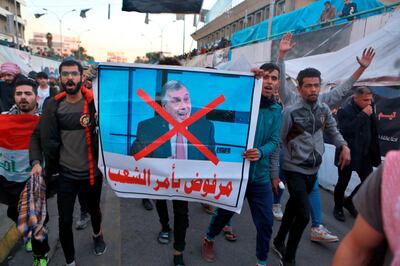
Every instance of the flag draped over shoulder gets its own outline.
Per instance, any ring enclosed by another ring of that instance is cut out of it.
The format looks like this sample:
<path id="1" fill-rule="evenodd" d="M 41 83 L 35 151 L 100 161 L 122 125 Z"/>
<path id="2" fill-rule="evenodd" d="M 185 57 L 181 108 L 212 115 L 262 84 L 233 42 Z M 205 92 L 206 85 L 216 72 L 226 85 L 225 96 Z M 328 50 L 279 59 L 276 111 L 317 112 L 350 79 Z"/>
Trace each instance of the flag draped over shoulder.
<path id="1" fill-rule="evenodd" d="M 145 0 L 147 1 L 139 0 L 123 0 L 123 4 L 122 9 L 124 11 L 134 11 L 144 13 L 170 13 L 191 14 L 196 13 L 197 15 L 200 11 L 202 6 L 203 0 L 187 0 L 183 1 L 169 0 Z"/>
<path id="2" fill-rule="evenodd" d="M 40 119 L 40 116 L 17 114 L 19 115 L 9 114 L 2 114 L 0 117 L 0 175 L 4 176 L 8 181 L 21 182 L 26 181 L 30 172 L 29 157 L 29 148 L 30 138 L 34 130 Z"/>

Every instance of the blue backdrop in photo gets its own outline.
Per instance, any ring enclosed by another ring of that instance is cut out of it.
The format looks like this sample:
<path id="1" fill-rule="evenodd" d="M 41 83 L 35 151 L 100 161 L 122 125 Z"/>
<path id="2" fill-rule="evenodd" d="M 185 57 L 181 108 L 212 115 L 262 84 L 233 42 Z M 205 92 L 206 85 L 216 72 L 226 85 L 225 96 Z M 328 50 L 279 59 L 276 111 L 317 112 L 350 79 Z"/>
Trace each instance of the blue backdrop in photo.
<path id="1" fill-rule="evenodd" d="M 214 124 L 217 157 L 222 161 L 229 162 L 242 162 L 241 153 L 245 150 L 249 128 L 251 107 L 254 83 L 254 77 L 250 76 L 202 72 L 154 69 L 150 68 L 106 66 L 99 66 L 99 115 L 102 143 L 104 151 L 122 154 L 128 154 L 136 135 L 137 126 L 139 122 L 156 116 L 154 110 L 135 94 L 140 87 L 155 100 L 160 92 L 164 83 L 171 80 L 177 80 L 183 83 L 189 91 L 192 105 L 192 114 L 223 94 L 226 100 L 205 117 Z"/>

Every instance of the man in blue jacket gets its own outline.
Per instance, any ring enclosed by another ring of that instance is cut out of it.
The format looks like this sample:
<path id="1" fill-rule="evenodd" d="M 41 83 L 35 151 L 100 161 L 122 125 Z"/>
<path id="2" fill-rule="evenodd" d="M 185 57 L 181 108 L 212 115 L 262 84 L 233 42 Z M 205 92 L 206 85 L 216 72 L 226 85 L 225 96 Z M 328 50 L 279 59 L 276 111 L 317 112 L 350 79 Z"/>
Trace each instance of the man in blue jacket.
<path id="1" fill-rule="evenodd" d="M 263 80 L 263 86 L 258 119 L 254 143 L 254 148 L 245 151 L 243 155 L 245 159 L 251 161 L 248 184 L 247 183 L 246 195 L 257 231 L 257 240 L 256 249 L 257 265 L 266 265 L 269 248 L 269 242 L 271 237 L 273 221 L 272 210 L 272 194 L 271 181 L 276 188 L 279 181 L 279 179 L 270 180 L 269 165 L 269 157 L 278 145 L 280 140 L 279 135 L 281 119 L 281 106 L 275 102 L 273 94 L 279 85 L 279 79 L 280 71 L 278 66 L 274 64 L 268 63 L 259 67 L 264 71 Z M 213 246 L 215 236 L 219 234 L 224 227 L 234 214 L 233 212 L 222 209 L 218 209 L 218 213 L 209 226 L 207 234 L 203 241 L 202 250 L 202 256 L 206 261 L 211 262 L 215 260 L 215 256 Z"/>

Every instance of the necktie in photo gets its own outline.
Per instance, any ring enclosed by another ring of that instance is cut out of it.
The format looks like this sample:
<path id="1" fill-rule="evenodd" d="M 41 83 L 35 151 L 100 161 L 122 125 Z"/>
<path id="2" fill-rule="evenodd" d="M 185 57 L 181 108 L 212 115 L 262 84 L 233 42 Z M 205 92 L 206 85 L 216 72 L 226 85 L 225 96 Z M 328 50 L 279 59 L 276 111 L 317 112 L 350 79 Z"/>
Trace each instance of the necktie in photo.
<path id="1" fill-rule="evenodd" d="M 184 143 L 182 134 L 178 133 L 177 132 L 176 141 L 176 159 L 186 159 Z"/>

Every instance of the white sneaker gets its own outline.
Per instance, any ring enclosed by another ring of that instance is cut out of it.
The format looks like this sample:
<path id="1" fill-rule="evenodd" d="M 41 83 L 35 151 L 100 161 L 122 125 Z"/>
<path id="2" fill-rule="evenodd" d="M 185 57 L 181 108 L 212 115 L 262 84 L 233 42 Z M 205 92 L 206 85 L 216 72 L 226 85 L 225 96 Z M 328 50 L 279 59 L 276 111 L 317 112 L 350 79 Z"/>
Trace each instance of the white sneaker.
<path id="1" fill-rule="evenodd" d="M 272 210 L 274 218 L 279 221 L 281 221 L 283 216 L 283 213 L 281 208 L 281 204 L 273 204 Z"/>
<path id="2" fill-rule="evenodd" d="M 335 242 L 339 241 L 339 238 L 331 233 L 329 230 L 322 225 L 317 226 L 319 227 L 311 227 L 311 241 L 318 242 Z"/>

